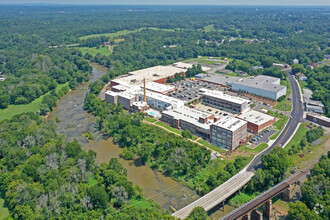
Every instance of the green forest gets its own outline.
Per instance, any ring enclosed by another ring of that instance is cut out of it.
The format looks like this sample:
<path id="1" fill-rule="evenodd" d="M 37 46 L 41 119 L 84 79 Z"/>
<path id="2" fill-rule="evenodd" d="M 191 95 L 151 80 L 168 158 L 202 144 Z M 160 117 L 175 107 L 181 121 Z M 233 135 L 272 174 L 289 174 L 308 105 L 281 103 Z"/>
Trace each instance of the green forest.
<path id="1" fill-rule="evenodd" d="M 292 65 L 292 72 L 304 72 L 308 78 L 308 86 L 313 92 L 313 99 L 322 101 L 328 117 L 330 113 L 329 81 L 330 77 L 329 66 L 322 65 L 311 70 L 310 65 L 324 60 L 324 55 L 329 53 L 329 7 L 263 7 L 259 8 L 234 6 L 218 7 L 199 6 L 59 6 L 54 5 L 6 6 L 0 5 L 0 76 L 4 78 L 0 85 L 0 195 L 12 218 L 19 219 L 173 219 L 169 212 L 164 210 L 155 202 L 146 200 L 140 187 L 132 184 L 127 177 L 127 171 L 115 157 L 107 163 L 97 163 L 94 150 L 84 151 L 77 140 L 67 142 L 65 136 L 57 134 L 56 121 L 42 117 L 52 110 L 63 95 L 89 80 L 92 70 L 89 62 L 97 62 L 110 70 L 98 80 L 89 85 L 90 90 L 85 98 L 84 109 L 96 117 L 96 125 L 105 137 L 110 137 L 122 148 L 121 157 L 128 160 L 139 158 L 144 164 L 182 183 L 203 196 L 238 172 L 250 161 L 251 157 L 237 157 L 230 161 L 210 160 L 210 151 L 185 139 L 143 122 L 144 114 L 129 114 L 120 106 L 109 105 L 97 97 L 104 85 L 114 78 L 132 71 L 157 65 L 165 65 L 201 56 L 227 58 L 231 61 L 226 69 L 246 71 L 250 76 L 262 74 L 284 78 L 287 74 L 277 67 L 272 67 L 273 63 L 293 64 L 293 59 L 299 59 L 299 65 Z M 291 205 L 289 216 L 295 220 L 301 209 L 311 211 L 316 204 L 329 208 L 326 190 L 327 171 L 330 159 L 323 157 L 304 187 L 302 204 Z M 283 180 L 288 166 L 287 153 L 280 148 L 275 148 L 271 153 L 262 157 L 263 169 L 257 171 L 246 192 L 260 192 Z M 189 215 L 189 219 L 207 219 L 205 211 L 197 208 Z M 323 135 L 323 130 L 315 129 L 306 135 L 310 143 Z M 195 66 L 187 72 L 189 77 L 201 72 L 200 66 Z M 319 187 L 316 193 L 311 192 L 312 185 L 319 182 Z M 111 51 L 107 51 L 104 43 L 111 43 Z M 95 139 L 90 133 L 84 133 L 87 139 Z M 262 65 L 264 69 L 255 69 L 251 67 Z M 21 106 L 20 112 L 15 112 L 15 106 Z M 328 210 L 317 216 L 328 216 Z M 177 75 L 176 80 L 182 79 L 183 75 Z"/>

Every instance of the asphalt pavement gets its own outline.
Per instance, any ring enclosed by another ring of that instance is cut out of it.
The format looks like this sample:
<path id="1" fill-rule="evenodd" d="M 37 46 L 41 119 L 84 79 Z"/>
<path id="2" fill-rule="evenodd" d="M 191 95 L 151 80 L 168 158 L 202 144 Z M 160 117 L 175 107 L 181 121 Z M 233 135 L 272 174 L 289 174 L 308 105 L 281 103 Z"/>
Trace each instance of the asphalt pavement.
<path id="1" fill-rule="evenodd" d="M 289 78 L 292 88 L 292 93 L 293 109 L 289 117 L 290 117 L 287 124 L 280 135 L 279 136 L 276 140 L 273 145 L 253 159 L 253 160 L 247 168 L 247 171 L 251 171 L 254 172 L 260 167 L 261 157 L 263 154 L 267 154 L 276 146 L 284 146 L 287 141 L 289 140 L 299 124 L 303 119 L 303 104 L 301 98 L 300 87 L 298 86 L 298 82 L 295 80 L 293 75 L 291 75 L 291 70 L 287 70 L 288 76 L 288 80 Z"/>

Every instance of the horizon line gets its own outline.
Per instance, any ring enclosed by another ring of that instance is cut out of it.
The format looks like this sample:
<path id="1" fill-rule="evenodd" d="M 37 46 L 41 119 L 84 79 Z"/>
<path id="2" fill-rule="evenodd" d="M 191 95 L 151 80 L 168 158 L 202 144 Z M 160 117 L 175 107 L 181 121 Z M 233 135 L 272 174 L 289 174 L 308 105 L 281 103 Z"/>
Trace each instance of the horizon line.
<path id="1" fill-rule="evenodd" d="M 330 7 L 330 3 L 329 5 L 294 5 L 276 4 L 272 5 L 262 4 L 214 4 L 110 4 L 112 3 L 106 4 L 102 3 L 98 4 L 82 3 L 0 3 L 0 6 L 48 6 L 46 5 L 53 6 L 251 6 L 272 7 L 276 6 L 293 7 L 318 7 L 322 6 L 323 7 L 325 6 Z"/>

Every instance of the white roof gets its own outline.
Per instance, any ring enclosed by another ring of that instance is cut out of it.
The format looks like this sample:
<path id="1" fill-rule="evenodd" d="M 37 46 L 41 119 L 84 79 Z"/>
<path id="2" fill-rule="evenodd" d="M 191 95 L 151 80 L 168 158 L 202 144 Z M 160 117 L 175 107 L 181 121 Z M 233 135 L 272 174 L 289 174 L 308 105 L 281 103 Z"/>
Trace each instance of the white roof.
<path id="1" fill-rule="evenodd" d="M 262 113 L 258 111 L 252 110 L 249 111 L 244 113 L 237 117 L 243 120 L 247 121 L 254 124 L 261 125 L 271 120 L 272 120 L 276 119 L 274 117 L 267 114 Z"/>
<path id="2" fill-rule="evenodd" d="M 214 125 L 216 125 L 217 126 L 233 132 L 235 131 L 244 125 L 248 123 L 247 122 L 240 119 L 228 116 L 225 117 L 214 123 Z"/>
<path id="3" fill-rule="evenodd" d="M 171 66 L 156 66 L 148 68 L 139 70 L 131 72 L 128 73 L 128 76 L 119 78 L 112 80 L 113 81 L 119 83 L 119 84 L 124 83 L 135 85 L 141 85 L 143 84 L 143 80 L 146 79 L 146 82 L 150 82 L 165 78 L 172 76 L 176 73 L 184 72 L 184 70 L 180 68 L 178 68 Z"/>
<path id="4" fill-rule="evenodd" d="M 138 102 L 133 102 L 132 105 L 135 106 L 136 106 L 140 109 L 143 107 L 149 105 L 145 102 L 143 101 L 136 101 Z"/>
<path id="5" fill-rule="evenodd" d="M 148 91 L 146 91 L 146 94 L 148 98 L 152 98 L 163 102 L 171 104 L 177 106 L 182 106 L 187 102 L 176 98 L 170 97 L 169 96 L 154 92 Z M 140 97 L 144 95 L 144 91 L 142 90 L 140 90 Z"/>
<path id="6" fill-rule="evenodd" d="M 205 129 L 210 129 L 210 126 L 213 122 L 213 120 L 211 120 L 207 123 L 203 123 L 199 122 L 199 118 L 201 117 L 204 118 L 212 116 L 213 115 L 196 109 L 195 109 L 184 106 L 171 110 L 163 111 L 162 114 L 165 114 L 170 115 L 176 119 L 185 121 L 195 125 L 198 127 Z"/>
<path id="7" fill-rule="evenodd" d="M 185 69 L 192 68 L 193 66 L 193 64 L 180 62 L 178 62 L 171 65 L 173 65 L 173 66 L 178 68 Z M 211 68 L 202 66 L 202 70 L 204 71 L 208 71 L 212 69 Z"/>
<path id="8" fill-rule="evenodd" d="M 225 94 L 221 91 L 205 89 L 206 88 L 203 88 L 199 90 L 204 93 L 202 94 L 204 95 L 220 99 L 228 101 L 234 103 L 238 104 L 249 103 L 249 100 L 233 96 L 226 94 Z"/>
<path id="9" fill-rule="evenodd" d="M 146 89 L 149 90 L 157 92 L 162 93 L 174 90 L 176 88 L 173 86 L 167 85 L 159 83 L 153 82 L 150 82 L 146 83 Z M 144 88 L 144 85 L 140 86 L 143 88 Z"/>

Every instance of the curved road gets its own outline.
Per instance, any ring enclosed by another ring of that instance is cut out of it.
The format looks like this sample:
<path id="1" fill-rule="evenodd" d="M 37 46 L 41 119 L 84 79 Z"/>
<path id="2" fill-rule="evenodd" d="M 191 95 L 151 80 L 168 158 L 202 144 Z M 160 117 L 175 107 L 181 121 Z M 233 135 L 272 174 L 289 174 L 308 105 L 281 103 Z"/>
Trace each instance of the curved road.
<path id="1" fill-rule="evenodd" d="M 254 172 L 260 167 L 261 157 L 264 154 L 268 154 L 275 146 L 279 146 L 283 147 L 290 139 L 293 134 L 294 134 L 297 127 L 302 120 L 303 118 L 303 106 L 301 98 L 301 93 L 300 88 L 297 81 L 295 80 L 293 75 L 291 75 L 291 70 L 287 70 L 288 76 L 288 78 L 290 81 L 292 89 L 293 110 L 291 111 L 289 120 L 287 124 L 280 135 L 278 137 L 274 143 L 266 150 L 254 158 L 252 162 L 249 165 L 246 170 L 249 171 Z"/>
<path id="2" fill-rule="evenodd" d="M 275 146 L 279 146 L 283 147 L 290 139 L 293 135 L 295 133 L 296 129 L 303 118 L 303 109 L 300 90 L 298 83 L 290 73 L 291 70 L 287 70 L 289 80 L 291 84 L 292 90 L 293 110 L 290 114 L 290 117 L 287 124 L 281 133 L 273 144 L 268 148 L 255 157 L 245 169 L 238 173 L 221 185 L 199 199 L 174 213 L 172 215 L 177 218 L 186 218 L 194 207 L 201 206 L 207 211 L 220 203 L 224 201 L 228 198 L 234 193 L 241 188 L 251 180 L 253 176 L 255 171 L 260 167 L 261 158 L 263 154 L 268 154 Z"/>

